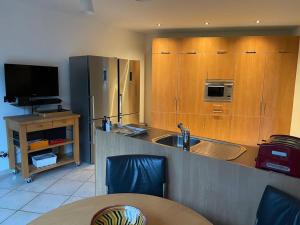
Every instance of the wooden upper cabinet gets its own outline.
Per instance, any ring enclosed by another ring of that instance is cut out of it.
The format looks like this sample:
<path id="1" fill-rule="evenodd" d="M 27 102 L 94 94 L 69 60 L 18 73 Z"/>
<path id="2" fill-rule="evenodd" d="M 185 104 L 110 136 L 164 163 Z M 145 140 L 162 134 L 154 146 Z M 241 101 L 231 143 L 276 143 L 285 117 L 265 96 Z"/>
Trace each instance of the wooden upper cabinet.
<path id="1" fill-rule="evenodd" d="M 261 110 L 261 103 L 262 95 L 265 64 L 266 59 L 265 54 L 251 53 L 241 53 L 236 56 L 235 74 L 235 78 L 233 90 L 233 115 L 254 116 L 260 116 Z"/>
<path id="2" fill-rule="evenodd" d="M 201 49 L 201 44 L 200 46 L 201 40 L 201 38 L 196 37 L 192 37 L 190 38 L 181 38 L 180 41 L 180 52 L 186 54 L 194 54 L 199 53 Z"/>
<path id="3" fill-rule="evenodd" d="M 297 53 L 298 55 L 299 45 L 299 37 L 278 37 L 277 40 L 277 45 L 276 45 L 278 49 L 277 49 L 279 53 Z"/>
<path id="4" fill-rule="evenodd" d="M 176 112 L 177 85 L 178 73 L 178 54 L 152 54 L 152 111 L 161 112 Z"/>
<path id="5" fill-rule="evenodd" d="M 237 53 L 254 53 L 258 51 L 257 44 L 257 37 L 247 36 L 243 37 L 238 37 L 234 39 L 233 44 L 234 51 Z"/>
<path id="6" fill-rule="evenodd" d="M 210 53 L 223 54 L 232 52 L 233 49 L 234 39 L 229 37 L 204 37 L 200 39 L 200 48 L 199 50 L 204 53 Z"/>
<path id="7" fill-rule="evenodd" d="M 240 37 L 234 38 L 233 43 L 233 45 L 234 51 L 238 53 L 244 52 L 252 53 L 250 52 L 265 53 L 298 53 L 299 43 L 299 37 L 283 36 L 247 36 L 245 37 Z"/>
<path id="8" fill-rule="evenodd" d="M 180 50 L 181 40 L 176 38 L 154 38 L 152 42 L 152 53 L 166 54 L 173 53 L 178 53 Z"/>

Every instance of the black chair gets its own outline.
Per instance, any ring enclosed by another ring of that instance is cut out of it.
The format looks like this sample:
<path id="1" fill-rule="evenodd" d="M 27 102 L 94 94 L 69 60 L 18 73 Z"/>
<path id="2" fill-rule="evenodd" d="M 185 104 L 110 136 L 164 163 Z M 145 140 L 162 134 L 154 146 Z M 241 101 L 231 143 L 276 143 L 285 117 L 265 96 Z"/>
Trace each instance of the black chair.
<path id="1" fill-rule="evenodd" d="M 270 186 L 267 186 L 265 190 L 262 198 L 257 212 L 257 216 L 256 225 L 300 225 L 300 202 L 291 196 L 285 193 Z"/>
<path id="2" fill-rule="evenodd" d="M 106 183 L 108 190 L 108 194 L 119 193 L 135 193 L 153 195 L 161 197 L 165 197 L 165 188 L 166 178 L 165 174 L 166 168 L 166 158 L 161 156 L 145 155 L 123 155 L 119 156 L 108 157 L 106 161 Z"/>

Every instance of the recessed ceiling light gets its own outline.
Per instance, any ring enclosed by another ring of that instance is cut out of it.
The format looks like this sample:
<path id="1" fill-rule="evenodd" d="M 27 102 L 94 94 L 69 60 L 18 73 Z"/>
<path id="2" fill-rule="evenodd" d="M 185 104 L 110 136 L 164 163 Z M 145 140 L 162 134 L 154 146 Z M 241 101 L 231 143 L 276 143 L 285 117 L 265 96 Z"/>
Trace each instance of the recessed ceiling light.
<path id="1" fill-rule="evenodd" d="M 156 25 L 159 27 L 161 27 L 161 24 L 159 23 Z"/>
<path id="2" fill-rule="evenodd" d="M 260 24 L 260 20 L 256 20 L 256 23 L 259 24 Z"/>
<path id="3" fill-rule="evenodd" d="M 205 22 L 205 25 L 209 25 L 209 22 Z"/>

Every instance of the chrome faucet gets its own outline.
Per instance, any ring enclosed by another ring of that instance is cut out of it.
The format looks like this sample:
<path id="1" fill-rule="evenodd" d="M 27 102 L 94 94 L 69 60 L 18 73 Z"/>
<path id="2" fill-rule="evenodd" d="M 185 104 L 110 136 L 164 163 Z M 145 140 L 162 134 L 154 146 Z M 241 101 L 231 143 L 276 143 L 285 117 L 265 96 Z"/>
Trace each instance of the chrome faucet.
<path id="1" fill-rule="evenodd" d="M 183 140 L 183 150 L 186 151 L 190 151 L 190 132 L 186 127 L 185 129 L 182 123 L 180 123 L 179 122 L 178 127 L 181 131 Z"/>

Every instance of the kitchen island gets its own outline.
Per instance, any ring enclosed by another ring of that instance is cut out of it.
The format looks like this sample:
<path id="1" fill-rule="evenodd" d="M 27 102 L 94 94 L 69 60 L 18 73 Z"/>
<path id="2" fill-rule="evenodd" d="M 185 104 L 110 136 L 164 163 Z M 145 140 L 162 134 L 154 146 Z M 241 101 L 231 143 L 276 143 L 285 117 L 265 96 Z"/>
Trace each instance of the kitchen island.
<path id="1" fill-rule="evenodd" d="M 113 133 L 107 133 L 97 129 L 96 146 L 96 191 L 97 195 L 101 195 L 106 194 L 105 177 L 105 171 L 106 157 L 111 156 L 127 154 L 145 154 L 166 156 L 167 160 L 167 195 L 170 199 L 178 202 L 197 211 L 207 218 L 215 224 L 226 225 L 245 225 L 254 224 L 257 208 L 266 185 L 271 185 L 293 195 L 294 196 L 300 198 L 300 179 L 293 178 L 282 174 L 257 169 L 254 167 L 257 148 L 253 147 L 248 149 L 245 153 L 236 159 L 229 161 L 221 160 L 202 155 L 192 151 L 185 152 L 178 148 L 165 146 L 153 142 L 153 139 L 175 132 L 149 128 L 148 133 L 134 137 L 129 137 Z"/>

